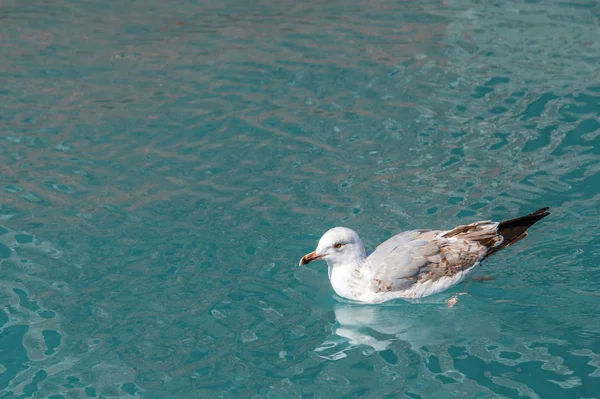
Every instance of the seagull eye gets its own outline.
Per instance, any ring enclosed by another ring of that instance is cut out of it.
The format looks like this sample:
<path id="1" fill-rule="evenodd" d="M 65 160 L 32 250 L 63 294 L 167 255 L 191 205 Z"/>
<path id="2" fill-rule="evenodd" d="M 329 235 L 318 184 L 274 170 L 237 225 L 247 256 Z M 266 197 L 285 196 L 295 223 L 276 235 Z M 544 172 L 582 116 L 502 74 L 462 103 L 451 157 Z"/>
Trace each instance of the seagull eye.
<path id="1" fill-rule="evenodd" d="M 338 249 L 342 247 L 342 244 L 340 243 L 336 243 L 332 246 L 337 249 Z"/>

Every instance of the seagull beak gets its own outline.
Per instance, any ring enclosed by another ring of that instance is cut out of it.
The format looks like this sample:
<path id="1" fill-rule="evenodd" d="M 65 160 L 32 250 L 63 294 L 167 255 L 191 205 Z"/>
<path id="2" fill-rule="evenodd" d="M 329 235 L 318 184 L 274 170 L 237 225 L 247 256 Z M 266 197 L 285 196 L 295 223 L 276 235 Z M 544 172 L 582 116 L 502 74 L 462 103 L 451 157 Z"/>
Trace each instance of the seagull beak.
<path id="1" fill-rule="evenodd" d="M 299 263 L 299 266 L 302 266 L 307 264 L 313 261 L 318 260 L 324 257 L 326 255 L 317 255 L 314 251 L 302 257 Z"/>

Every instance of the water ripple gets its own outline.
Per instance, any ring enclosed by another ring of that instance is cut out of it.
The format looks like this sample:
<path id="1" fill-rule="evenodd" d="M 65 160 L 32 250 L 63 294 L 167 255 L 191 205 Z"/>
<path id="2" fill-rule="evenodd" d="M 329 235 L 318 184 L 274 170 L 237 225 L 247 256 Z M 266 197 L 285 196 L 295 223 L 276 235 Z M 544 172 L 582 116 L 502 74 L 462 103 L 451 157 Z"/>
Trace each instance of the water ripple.
<path id="1" fill-rule="evenodd" d="M 600 87 L 597 81 L 600 52 L 597 3 L 432 1 L 236 2 L 151 1 L 117 4 L 94 1 L 2 5 L 2 60 L 0 168 L 0 263 L 3 306 L 0 312 L 0 344 L 10 355 L 0 356 L 0 390 L 25 397 L 342 397 L 590 397 L 599 391 L 597 292 L 600 287 L 598 217 Z M 478 271 L 495 279 L 461 285 L 457 305 L 449 310 L 442 300 L 376 308 L 351 306 L 332 298 L 324 269 L 295 269 L 297 258 L 312 248 L 323 231 L 339 223 L 357 229 L 370 249 L 392 234 L 409 228 L 446 227 L 479 219 L 511 217 L 548 205 L 554 213 L 522 243 L 490 260 Z"/>

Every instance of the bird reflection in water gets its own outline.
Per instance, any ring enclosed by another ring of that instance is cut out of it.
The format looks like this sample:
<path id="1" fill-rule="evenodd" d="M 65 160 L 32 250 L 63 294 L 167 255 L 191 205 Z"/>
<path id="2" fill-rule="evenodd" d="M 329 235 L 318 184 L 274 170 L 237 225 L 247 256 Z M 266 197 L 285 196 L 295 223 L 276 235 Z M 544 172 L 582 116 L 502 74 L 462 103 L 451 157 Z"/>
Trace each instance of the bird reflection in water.
<path id="1" fill-rule="evenodd" d="M 331 360 L 335 360 L 347 357 L 346 352 L 356 348 L 362 349 L 364 355 L 386 351 L 393 342 L 400 341 L 412 349 L 417 351 L 425 346 L 436 345 L 455 338 L 457 333 L 453 311 L 448 305 L 448 297 L 428 300 L 422 299 L 390 303 L 389 305 L 381 304 L 375 306 L 360 304 L 348 301 L 338 297 L 338 302 L 334 305 L 335 323 L 332 328 L 332 334 L 320 345 L 314 350 L 318 356 Z M 458 298 L 454 295 L 450 300 Z"/>

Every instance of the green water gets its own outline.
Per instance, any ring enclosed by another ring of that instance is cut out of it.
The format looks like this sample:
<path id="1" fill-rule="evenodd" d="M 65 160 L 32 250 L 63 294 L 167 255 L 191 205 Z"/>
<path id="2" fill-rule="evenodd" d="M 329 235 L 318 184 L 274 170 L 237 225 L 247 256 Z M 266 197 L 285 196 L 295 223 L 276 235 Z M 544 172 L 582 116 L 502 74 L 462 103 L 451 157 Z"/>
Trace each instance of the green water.
<path id="1" fill-rule="evenodd" d="M 419 398 L 599 398 L 600 392 L 600 3 L 594 0 L 560 1 L 281 1 L 8 1 L 0 3 L 0 398 Z M 553 214 L 531 229 L 529 238 L 493 257 L 472 275 L 494 278 L 479 282 L 470 280 L 449 292 L 418 302 L 399 301 L 375 307 L 347 304 L 334 297 L 323 263 L 297 268 L 299 257 L 314 249 L 322 233 L 338 224 L 356 229 L 369 249 L 400 231 L 415 228 L 447 228 L 481 219 L 499 220 L 524 214 L 549 205 Z M 444 301 L 460 292 L 456 305 L 449 309 Z"/>

